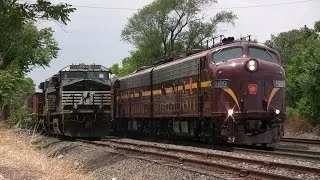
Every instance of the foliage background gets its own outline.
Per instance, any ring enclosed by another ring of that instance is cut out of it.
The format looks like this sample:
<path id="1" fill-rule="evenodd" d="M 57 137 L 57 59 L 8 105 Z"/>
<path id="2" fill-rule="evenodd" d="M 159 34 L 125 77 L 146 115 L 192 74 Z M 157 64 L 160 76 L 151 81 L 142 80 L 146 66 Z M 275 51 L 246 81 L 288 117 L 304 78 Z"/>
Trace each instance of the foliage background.
<path id="1" fill-rule="evenodd" d="M 296 118 L 298 117 L 302 120 L 308 121 L 312 124 L 319 124 L 320 119 L 320 84 L 319 86 L 320 78 L 320 38 L 319 34 L 320 30 L 320 21 L 316 21 L 313 28 L 304 27 L 302 28 L 280 33 L 277 36 L 271 35 L 271 39 L 266 42 L 267 45 L 278 50 L 282 57 L 282 61 L 286 74 L 286 97 L 288 116 Z"/>
<path id="2" fill-rule="evenodd" d="M 225 11 L 216 12 L 214 16 L 210 17 L 203 13 L 202 9 L 218 2 L 215 0 L 156 0 L 140 10 L 131 17 L 122 32 L 122 39 L 135 47 L 135 51 L 132 51 L 130 56 L 122 60 L 122 67 L 117 63 L 111 67 L 112 72 L 117 76 L 122 76 L 132 72 L 136 69 L 142 66 L 149 66 L 167 58 L 180 55 L 192 48 L 203 48 L 199 45 L 206 39 L 213 38 L 219 24 L 224 23 L 233 23 L 237 16 L 231 12 Z"/>
<path id="3" fill-rule="evenodd" d="M 29 112 L 26 105 L 30 96 L 34 91 L 34 87 L 32 79 L 25 77 L 25 74 L 31 70 L 34 66 L 48 66 L 51 60 L 57 57 L 58 51 L 58 44 L 53 37 L 53 30 L 50 28 L 38 29 L 35 23 L 40 20 L 51 20 L 66 24 L 69 20 L 69 14 L 76 10 L 69 5 L 61 3 L 62 4 L 53 4 L 44 0 L 38 0 L 34 3 L 27 2 L 25 3 L 15 0 L 0 0 L 0 120 L 6 120 L 8 124 L 12 126 L 16 125 L 20 127 L 25 127 L 32 122 L 28 116 Z"/>

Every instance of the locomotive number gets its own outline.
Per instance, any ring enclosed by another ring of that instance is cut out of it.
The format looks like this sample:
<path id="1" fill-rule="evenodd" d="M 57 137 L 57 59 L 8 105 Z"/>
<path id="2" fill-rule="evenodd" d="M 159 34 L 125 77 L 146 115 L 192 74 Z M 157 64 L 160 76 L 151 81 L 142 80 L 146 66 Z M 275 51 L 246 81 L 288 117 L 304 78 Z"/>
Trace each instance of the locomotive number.
<path id="1" fill-rule="evenodd" d="M 273 86 L 279 88 L 285 87 L 285 81 L 281 80 L 274 80 L 273 82 Z"/>
<path id="2" fill-rule="evenodd" d="M 213 84 L 213 87 L 216 88 L 224 88 L 229 87 L 229 81 L 225 80 L 215 80 Z"/>

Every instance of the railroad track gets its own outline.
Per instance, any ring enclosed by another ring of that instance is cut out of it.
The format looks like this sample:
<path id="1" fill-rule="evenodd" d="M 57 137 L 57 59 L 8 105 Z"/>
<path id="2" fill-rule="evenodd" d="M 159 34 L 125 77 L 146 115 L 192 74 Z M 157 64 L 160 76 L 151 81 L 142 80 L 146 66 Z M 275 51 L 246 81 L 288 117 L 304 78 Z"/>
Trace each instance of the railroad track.
<path id="1" fill-rule="evenodd" d="M 116 140 L 112 140 L 108 139 L 109 140 L 98 141 L 100 142 L 86 141 L 83 142 L 88 143 L 98 146 L 105 146 L 113 148 L 120 150 L 138 153 L 145 155 L 156 157 L 162 159 L 164 158 L 170 161 L 171 160 L 198 168 L 200 167 L 213 170 L 225 170 L 229 171 L 233 173 L 238 173 L 240 177 L 252 178 L 275 179 L 282 179 L 287 180 L 300 179 L 296 177 L 282 175 L 274 173 L 266 172 L 262 170 L 253 170 L 253 168 L 245 168 L 241 166 L 241 163 L 247 163 L 258 167 L 263 169 L 274 168 L 279 168 L 288 170 L 292 170 L 302 172 L 314 173 L 318 174 L 320 173 L 320 169 L 311 167 L 301 166 L 296 165 L 273 162 L 268 162 L 259 160 L 236 157 L 225 155 L 211 153 L 207 153 L 183 149 L 164 147 L 154 145 L 120 141 Z M 230 161 L 240 164 L 239 166 L 225 164 Z"/>
<path id="2" fill-rule="evenodd" d="M 239 148 L 235 147 L 234 150 L 234 152 L 247 153 L 252 153 L 262 155 L 269 155 L 283 157 L 294 158 L 298 158 L 308 160 L 316 161 L 320 161 L 320 152 L 310 151 L 293 149 L 281 148 L 275 148 L 275 150 L 273 151 L 260 150 L 244 148 Z"/>
<path id="3" fill-rule="evenodd" d="M 309 139 L 305 139 L 289 138 L 282 138 L 281 137 L 280 142 L 284 142 L 297 143 L 305 144 L 314 145 L 320 145 L 320 140 Z"/>

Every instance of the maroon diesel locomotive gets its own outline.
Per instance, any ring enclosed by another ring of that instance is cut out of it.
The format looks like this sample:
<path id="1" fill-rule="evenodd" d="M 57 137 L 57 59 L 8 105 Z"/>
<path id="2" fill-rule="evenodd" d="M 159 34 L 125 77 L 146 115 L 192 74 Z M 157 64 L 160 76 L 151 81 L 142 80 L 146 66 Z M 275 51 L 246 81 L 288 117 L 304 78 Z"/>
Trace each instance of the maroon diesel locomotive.
<path id="1" fill-rule="evenodd" d="M 163 137 L 180 136 L 186 136 L 209 143 L 220 143 L 225 142 L 250 145 L 266 145 L 276 143 L 283 135 L 283 124 L 285 120 L 285 77 L 284 70 L 281 65 L 281 59 L 277 51 L 263 45 L 248 41 L 229 38 L 205 51 L 194 51 L 170 62 L 150 67 L 141 68 L 134 73 L 118 79 L 113 84 L 113 107 L 114 131 L 128 133 L 137 133 Z"/>

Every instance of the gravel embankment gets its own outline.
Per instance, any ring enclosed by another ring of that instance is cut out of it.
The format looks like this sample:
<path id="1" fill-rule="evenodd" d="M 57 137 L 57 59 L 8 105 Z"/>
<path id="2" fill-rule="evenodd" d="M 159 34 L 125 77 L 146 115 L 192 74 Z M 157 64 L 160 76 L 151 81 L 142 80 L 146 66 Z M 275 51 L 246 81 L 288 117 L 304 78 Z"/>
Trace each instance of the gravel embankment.
<path id="1" fill-rule="evenodd" d="M 33 144 L 39 144 L 43 147 L 46 147 L 45 153 L 50 157 L 54 157 L 56 159 L 72 159 L 74 166 L 82 170 L 83 173 L 94 179 L 116 180 L 125 179 L 139 180 L 142 179 L 175 179 L 173 180 L 188 179 L 204 180 L 215 179 L 225 179 L 219 176 L 225 177 L 224 175 L 218 174 L 214 176 L 211 176 L 204 174 L 186 170 L 179 167 L 174 167 L 167 165 L 160 164 L 151 160 L 146 160 L 137 158 L 132 154 L 121 154 L 116 150 L 109 148 L 95 147 L 94 145 L 86 144 L 75 141 L 76 142 L 58 141 L 56 138 L 40 137 L 33 138 Z"/>
<path id="2" fill-rule="evenodd" d="M 210 149 L 200 148 L 189 146 L 184 146 L 168 144 L 159 143 L 153 142 L 149 142 L 123 138 L 125 139 L 119 139 L 119 141 L 132 142 L 154 145 L 170 148 L 182 148 L 188 150 L 196 151 L 200 152 L 217 154 L 243 158 L 253 159 L 260 160 L 266 162 L 273 162 L 289 164 L 296 165 L 320 168 L 320 162 L 318 161 L 307 160 L 290 158 L 286 157 L 282 157 L 270 155 L 264 155 L 252 153 L 244 153 L 230 152 Z M 217 159 L 207 158 L 206 160 L 214 162 L 220 162 L 218 163 L 224 162 L 224 164 L 243 167 L 244 168 L 267 172 L 274 173 L 296 177 L 304 179 L 320 179 L 320 174 L 301 172 L 294 170 L 289 170 L 272 168 L 264 167 L 260 165 L 256 165 L 248 163 L 239 162 L 233 161 L 228 161 Z M 187 156 L 182 154 L 182 156 L 191 157 L 190 155 Z"/>
<path id="3" fill-rule="evenodd" d="M 76 141 L 62 141 L 56 138 L 46 137 L 40 135 L 30 136 L 27 132 L 17 138 L 24 139 L 25 142 L 29 142 L 29 147 L 41 154 L 41 156 L 51 160 L 56 164 L 65 165 L 65 168 L 55 170 L 61 171 L 68 169 L 70 173 L 81 174 L 81 178 L 76 178 L 69 174 L 64 174 L 60 175 L 60 179 L 104 179 L 108 180 L 133 179 L 172 179 L 176 180 L 183 179 L 241 179 L 238 175 L 226 173 L 222 171 L 211 172 L 211 175 L 201 173 L 185 168 L 183 164 L 171 163 L 164 160 L 160 161 L 154 158 L 127 152 L 122 152 L 116 149 L 104 147 L 97 147 L 93 145 L 83 143 Z M 118 141 L 137 142 L 171 148 L 181 148 L 196 151 L 210 153 L 261 160 L 271 162 L 279 162 L 289 164 L 300 165 L 320 168 L 320 161 L 304 160 L 268 155 L 263 155 L 251 153 L 240 153 L 194 147 L 143 141 L 123 138 Z M 211 161 L 219 163 L 223 162 L 229 165 L 240 166 L 245 168 L 278 173 L 276 174 L 288 175 L 303 179 L 320 179 L 320 174 L 309 173 L 279 169 L 245 163 L 206 158 L 205 160 Z M 56 179 L 53 174 L 48 173 L 47 178 L 41 178 L 38 172 L 28 171 L 30 174 L 20 171 L 22 173 L 17 177 L 25 179 Z M 0 180 L 6 179 L 2 172 L 10 172 L 11 169 L 6 169 L 0 165 Z M 307 145 L 295 145 L 308 150 L 313 150 Z M 49 168 L 52 166 L 45 166 L 44 170 Z M 290 146 L 288 145 L 278 144 L 281 146 Z M 37 147 L 42 150 L 34 148 Z"/>

